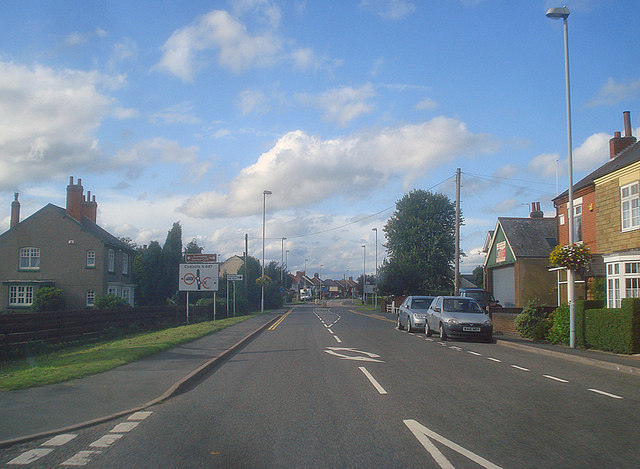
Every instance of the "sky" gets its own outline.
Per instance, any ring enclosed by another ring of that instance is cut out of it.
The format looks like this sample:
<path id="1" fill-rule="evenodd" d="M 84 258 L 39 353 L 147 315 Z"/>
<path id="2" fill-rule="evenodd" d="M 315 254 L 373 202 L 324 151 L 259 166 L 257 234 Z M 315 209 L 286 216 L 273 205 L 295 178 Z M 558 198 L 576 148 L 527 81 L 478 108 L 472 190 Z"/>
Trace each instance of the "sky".
<path id="1" fill-rule="evenodd" d="M 181 222 L 184 245 L 194 239 L 205 251 L 227 257 L 243 254 L 245 233 L 249 238 L 249 254 L 262 259 L 263 207 L 266 220 L 265 260 L 281 262 L 284 254 L 290 271 L 318 272 L 323 279 L 372 273 L 385 257 L 384 226 L 399 199 L 414 188 L 440 192 L 455 200 L 455 169 L 461 168 L 462 273 L 469 273 L 484 260 L 482 245 L 500 217 L 529 217 L 531 202 L 539 202 L 547 217 L 555 214 L 551 200 L 568 185 L 566 96 L 562 21 L 546 18 L 546 10 L 563 4 L 544 0 L 381 0 L 91 1 L 4 1 L 0 3 L 0 192 L 6 210 L 0 212 L 0 233 L 8 229 L 14 191 L 19 193 L 22 220 L 49 203 L 64 207 L 69 177 L 79 178 L 98 203 L 98 224 L 116 236 L 130 238 L 140 246 L 155 240 L 162 244 L 174 222 Z M 640 135 L 638 104 L 640 96 L 640 3 L 635 0 L 568 0 L 574 182 L 608 160 L 608 139 L 623 128 L 623 111 L 630 111 L 634 135 Z"/>

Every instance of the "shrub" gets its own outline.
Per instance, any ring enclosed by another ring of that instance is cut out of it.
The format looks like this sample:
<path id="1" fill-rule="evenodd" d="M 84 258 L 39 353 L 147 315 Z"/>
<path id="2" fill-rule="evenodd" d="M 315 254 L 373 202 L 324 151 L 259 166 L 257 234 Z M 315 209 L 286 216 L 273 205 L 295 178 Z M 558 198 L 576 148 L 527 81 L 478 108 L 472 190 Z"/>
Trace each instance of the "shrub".
<path id="1" fill-rule="evenodd" d="M 115 295 L 107 295 L 103 296 L 99 296 L 95 298 L 94 307 L 97 309 L 125 309 L 130 307 L 128 302 L 122 298 Z"/>
<path id="2" fill-rule="evenodd" d="M 558 343 L 569 344 L 570 328 L 569 320 L 570 314 L 569 304 L 564 303 L 555 310 L 552 317 L 553 325 L 549 333 L 548 338 L 552 343 L 556 344 Z"/>
<path id="3" fill-rule="evenodd" d="M 536 298 L 532 298 L 527 304 L 521 313 L 516 318 L 514 324 L 516 329 L 522 337 L 529 338 L 536 340 L 545 340 L 552 325 L 552 322 L 540 308 L 540 300 Z"/>
<path id="4" fill-rule="evenodd" d="M 42 287 L 37 290 L 34 295 L 32 307 L 33 311 L 57 311 L 64 310 L 65 306 L 65 301 L 62 294 L 62 290 L 54 287 Z"/>

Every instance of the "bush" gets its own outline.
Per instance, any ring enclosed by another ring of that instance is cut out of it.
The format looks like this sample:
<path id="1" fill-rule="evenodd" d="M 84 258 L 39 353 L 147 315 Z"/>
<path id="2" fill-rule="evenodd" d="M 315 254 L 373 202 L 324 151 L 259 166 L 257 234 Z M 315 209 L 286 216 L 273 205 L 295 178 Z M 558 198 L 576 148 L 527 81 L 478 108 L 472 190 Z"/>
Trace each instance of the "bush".
<path id="1" fill-rule="evenodd" d="M 103 296 L 99 296 L 95 298 L 94 307 L 97 309 L 125 309 L 130 307 L 129 303 L 122 298 L 115 295 L 107 295 Z"/>
<path id="2" fill-rule="evenodd" d="M 536 340 L 545 340 L 552 326 L 552 322 L 540 307 L 540 300 L 536 298 L 532 298 L 527 304 L 521 313 L 516 318 L 514 324 L 515 327 L 522 337 L 529 338 Z"/>
<path id="3" fill-rule="evenodd" d="M 552 343 L 556 344 L 558 343 L 569 344 L 570 328 L 569 317 L 570 319 L 570 311 L 568 303 L 564 303 L 555 310 L 552 317 L 553 325 L 549 333 L 548 338 Z"/>
<path id="4" fill-rule="evenodd" d="M 65 306 L 65 301 L 62 294 L 62 290 L 54 287 L 42 287 L 37 290 L 34 295 L 32 307 L 33 311 L 57 311 L 64 310 Z"/>

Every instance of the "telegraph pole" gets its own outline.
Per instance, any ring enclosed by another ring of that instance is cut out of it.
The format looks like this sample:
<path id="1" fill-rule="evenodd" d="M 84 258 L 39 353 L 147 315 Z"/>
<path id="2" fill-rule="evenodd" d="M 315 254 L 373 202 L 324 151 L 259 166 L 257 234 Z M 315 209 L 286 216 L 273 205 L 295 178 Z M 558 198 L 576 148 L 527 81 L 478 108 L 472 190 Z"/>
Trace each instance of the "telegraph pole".
<path id="1" fill-rule="evenodd" d="M 454 285 L 454 294 L 457 295 L 459 294 L 460 277 L 460 264 L 459 266 L 460 258 L 460 180 L 461 172 L 460 168 L 457 168 L 456 175 L 456 209 L 455 232 L 455 262 Z"/>

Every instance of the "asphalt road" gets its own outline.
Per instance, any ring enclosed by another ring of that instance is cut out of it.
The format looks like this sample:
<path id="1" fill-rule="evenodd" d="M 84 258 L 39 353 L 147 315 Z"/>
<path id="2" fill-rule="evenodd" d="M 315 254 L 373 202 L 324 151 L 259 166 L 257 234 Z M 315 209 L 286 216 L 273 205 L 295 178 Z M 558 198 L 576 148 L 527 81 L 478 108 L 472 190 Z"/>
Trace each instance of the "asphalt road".
<path id="1" fill-rule="evenodd" d="M 392 321 L 380 314 L 355 312 L 351 308 L 333 305 L 329 308 L 300 306 L 260 335 L 190 391 L 142 413 L 45 441 L 36 441 L 2 451 L 0 462 L 6 467 L 57 467 L 63 464 L 94 468 L 271 467 L 500 467 L 509 468 L 607 467 L 640 468 L 640 378 L 492 344 L 427 339 L 424 334 L 398 331 Z"/>

